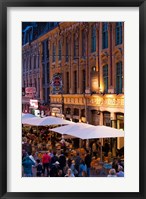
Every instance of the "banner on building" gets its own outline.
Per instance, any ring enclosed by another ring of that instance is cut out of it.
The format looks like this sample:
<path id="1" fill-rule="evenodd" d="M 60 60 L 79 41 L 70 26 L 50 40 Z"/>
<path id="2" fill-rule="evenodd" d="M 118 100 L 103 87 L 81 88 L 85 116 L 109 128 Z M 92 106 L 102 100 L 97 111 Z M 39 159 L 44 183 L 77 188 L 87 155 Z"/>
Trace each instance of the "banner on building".
<path id="1" fill-rule="evenodd" d="M 55 75 L 54 73 L 52 80 L 50 84 L 52 87 L 52 94 L 61 94 L 63 90 L 62 77 L 60 73 L 56 73 Z"/>

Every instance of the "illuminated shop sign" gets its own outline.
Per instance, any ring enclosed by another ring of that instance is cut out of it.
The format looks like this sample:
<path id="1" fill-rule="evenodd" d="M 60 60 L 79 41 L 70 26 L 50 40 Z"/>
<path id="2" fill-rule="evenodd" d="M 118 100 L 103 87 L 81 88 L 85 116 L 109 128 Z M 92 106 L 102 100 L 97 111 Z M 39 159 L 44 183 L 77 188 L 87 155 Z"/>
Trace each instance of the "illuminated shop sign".
<path id="1" fill-rule="evenodd" d="M 54 74 L 51 82 L 52 89 L 52 93 L 54 94 L 58 94 L 62 93 L 62 84 L 63 86 L 62 82 L 62 78 L 60 73 L 56 73 L 58 74 Z"/>
<path id="2" fill-rule="evenodd" d="M 38 107 L 38 100 L 36 100 L 30 99 L 30 108 L 32 108 L 37 109 Z"/>

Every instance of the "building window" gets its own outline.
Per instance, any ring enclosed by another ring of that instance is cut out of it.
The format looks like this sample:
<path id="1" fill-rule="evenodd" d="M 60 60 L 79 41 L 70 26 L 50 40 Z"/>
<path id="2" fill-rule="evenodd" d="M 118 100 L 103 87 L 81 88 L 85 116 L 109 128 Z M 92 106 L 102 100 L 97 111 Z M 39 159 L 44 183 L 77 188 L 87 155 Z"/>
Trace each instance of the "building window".
<path id="1" fill-rule="evenodd" d="M 52 61 L 55 62 L 55 44 L 53 42 L 53 50 L 52 48 L 53 54 Z"/>
<path id="2" fill-rule="evenodd" d="M 104 93 L 108 93 L 108 65 L 104 65 L 106 66 L 103 66 L 103 73 L 104 87 Z"/>
<path id="3" fill-rule="evenodd" d="M 38 62 L 37 66 L 39 69 L 39 65 L 40 63 L 39 64 L 40 60 L 40 56 L 38 54 Z"/>
<path id="4" fill-rule="evenodd" d="M 106 126 L 111 126 L 110 113 L 108 112 L 103 112 L 103 125 Z"/>
<path id="5" fill-rule="evenodd" d="M 34 70 L 36 67 L 36 56 L 34 54 Z"/>
<path id="6" fill-rule="evenodd" d="M 66 37 L 66 62 L 70 61 L 69 60 L 69 43 Z"/>
<path id="7" fill-rule="evenodd" d="M 31 88 L 32 86 L 32 80 L 30 78 L 29 85 Z"/>
<path id="8" fill-rule="evenodd" d="M 82 109 L 81 112 L 81 117 L 85 117 L 85 109 Z"/>
<path id="9" fill-rule="evenodd" d="M 69 108 L 66 109 L 66 114 L 71 114 L 71 109 Z"/>
<path id="10" fill-rule="evenodd" d="M 49 51 L 48 40 L 46 40 L 46 57 L 48 60 L 49 56 Z"/>
<path id="11" fill-rule="evenodd" d="M 26 73 L 28 70 L 28 58 L 26 58 Z"/>
<path id="12" fill-rule="evenodd" d="M 103 23 L 102 30 L 102 47 L 103 49 L 108 48 L 108 23 L 106 22 L 107 23 Z"/>
<path id="13" fill-rule="evenodd" d="M 59 39 L 58 46 L 58 55 L 59 55 L 58 59 L 61 60 L 62 56 L 62 50 L 61 41 Z"/>
<path id="14" fill-rule="evenodd" d="M 92 26 L 91 29 L 91 52 L 95 52 L 96 50 L 96 30 L 95 26 Z"/>
<path id="15" fill-rule="evenodd" d="M 116 45 L 122 44 L 122 22 L 117 22 L 116 25 Z"/>
<path id="16" fill-rule="evenodd" d="M 45 44 L 46 43 L 42 42 L 42 61 L 44 61 L 45 57 Z"/>
<path id="17" fill-rule="evenodd" d="M 49 63 L 47 63 L 47 83 L 51 82 L 49 80 Z"/>
<path id="18" fill-rule="evenodd" d="M 86 34 L 84 30 L 82 32 L 82 57 L 85 58 L 86 54 Z"/>
<path id="19" fill-rule="evenodd" d="M 77 71 L 74 71 L 74 93 L 77 93 Z"/>
<path id="20" fill-rule="evenodd" d="M 122 62 L 118 62 L 116 65 L 116 92 L 117 94 L 122 93 L 122 76 L 123 78 L 122 73 Z"/>
<path id="21" fill-rule="evenodd" d="M 74 35 L 74 59 L 76 59 L 78 55 L 78 51 L 79 49 L 78 50 L 79 47 L 78 43 L 78 39 L 75 33 Z"/>
<path id="22" fill-rule="evenodd" d="M 83 80 L 82 84 L 83 82 L 82 87 L 82 92 L 85 93 L 86 85 L 86 73 L 84 69 L 82 72 L 82 80 Z"/>
<path id="23" fill-rule="evenodd" d="M 68 94 L 69 92 L 69 72 L 67 72 L 66 75 L 66 83 L 67 87 L 66 90 Z"/>
<path id="24" fill-rule="evenodd" d="M 32 69 L 31 66 L 31 55 L 29 60 L 30 62 L 29 67 L 30 71 Z"/>
<path id="25" fill-rule="evenodd" d="M 75 116 L 79 116 L 79 109 L 75 108 L 74 110 L 74 114 Z"/>
<path id="26" fill-rule="evenodd" d="M 37 88 L 36 78 L 34 78 L 34 87 Z"/>
<path id="27" fill-rule="evenodd" d="M 45 102 L 45 88 L 43 88 L 43 99 Z"/>
<path id="28" fill-rule="evenodd" d="M 46 75 L 45 68 L 45 64 L 42 64 L 43 72 L 43 78 L 42 76 L 43 81 L 43 85 L 45 85 L 45 75 L 46 77 L 45 73 Z"/>

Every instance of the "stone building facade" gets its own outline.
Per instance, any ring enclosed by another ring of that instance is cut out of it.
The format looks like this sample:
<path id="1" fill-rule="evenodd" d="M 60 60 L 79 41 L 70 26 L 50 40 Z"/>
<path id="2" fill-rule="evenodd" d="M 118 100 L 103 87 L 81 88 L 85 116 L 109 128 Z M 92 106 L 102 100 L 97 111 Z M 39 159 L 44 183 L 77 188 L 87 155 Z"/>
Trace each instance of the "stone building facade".
<path id="1" fill-rule="evenodd" d="M 32 42 L 32 47 L 28 49 L 33 51 L 33 55 L 27 60 L 31 59 L 33 64 L 35 56 L 36 62 L 36 68 L 32 69 L 30 74 L 25 73 L 22 79 L 30 85 L 35 85 L 37 88 L 37 96 L 40 100 L 49 103 L 50 109 L 52 115 L 63 115 L 66 119 L 78 122 L 86 122 L 95 125 L 102 125 L 111 126 L 120 129 L 124 129 L 124 22 L 61 22 L 51 30 Z M 120 148 L 123 144 L 122 138 L 118 143 Z M 22 49 L 27 53 L 27 45 Z M 46 74 L 46 79 L 43 78 Z M 30 54 L 28 51 L 28 58 Z M 47 101 L 47 97 L 50 99 Z"/>

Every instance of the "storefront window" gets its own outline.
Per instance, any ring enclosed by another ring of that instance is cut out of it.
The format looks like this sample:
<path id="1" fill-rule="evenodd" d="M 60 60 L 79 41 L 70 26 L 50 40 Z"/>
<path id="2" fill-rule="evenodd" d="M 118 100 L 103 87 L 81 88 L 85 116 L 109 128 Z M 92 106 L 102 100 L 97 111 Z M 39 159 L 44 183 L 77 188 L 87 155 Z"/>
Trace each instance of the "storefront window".
<path id="1" fill-rule="evenodd" d="M 110 113 L 108 112 L 104 112 L 103 115 L 103 125 L 106 126 L 111 126 Z"/>
<path id="2" fill-rule="evenodd" d="M 117 113 L 117 129 L 121 129 L 124 130 L 124 114 L 120 113 Z"/>

